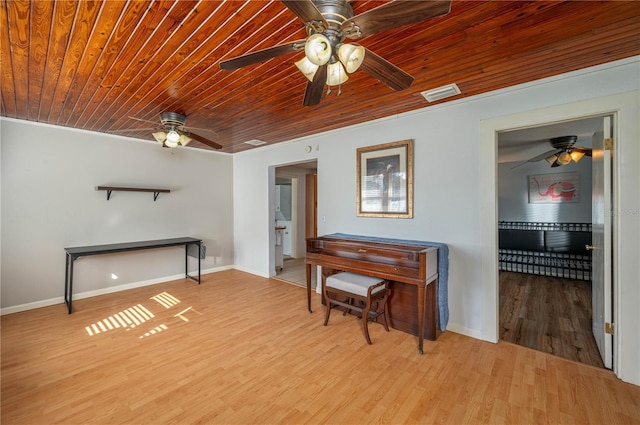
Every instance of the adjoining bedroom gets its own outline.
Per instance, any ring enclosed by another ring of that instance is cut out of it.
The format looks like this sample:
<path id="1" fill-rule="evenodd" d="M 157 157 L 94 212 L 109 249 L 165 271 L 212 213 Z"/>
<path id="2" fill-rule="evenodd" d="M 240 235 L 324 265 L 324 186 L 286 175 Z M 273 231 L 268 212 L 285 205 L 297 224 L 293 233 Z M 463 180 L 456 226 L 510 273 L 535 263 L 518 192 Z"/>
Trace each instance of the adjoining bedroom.
<path id="1" fill-rule="evenodd" d="M 603 202 L 592 198 L 602 196 L 603 182 L 597 181 L 603 172 L 592 173 L 596 167 L 611 170 L 611 151 L 607 153 L 609 164 L 603 168 L 603 139 L 611 140 L 613 120 L 611 116 L 598 116 L 500 133 L 498 143 L 498 180 L 500 300 L 500 339 L 597 367 L 611 367 L 611 358 L 603 362 L 603 356 L 611 356 L 611 352 L 598 351 L 606 335 L 598 335 L 597 322 L 604 320 L 604 305 L 598 305 L 598 299 L 604 299 L 603 264 L 592 265 L 594 261 L 603 261 L 604 257 L 594 255 L 593 218 L 596 220 L 596 231 L 604 229 L 597 222 L 604 215 L 597 208 L 604 208 Z M 609 266 L 607 299 L 611 299 L 611 271 Z M 607 199 L 607 210 L 611 210 L 612 200 Z M 611 187 L 611 175 L 606 180 Z M 594 334 L 601 340 L 599 345 Z"/>

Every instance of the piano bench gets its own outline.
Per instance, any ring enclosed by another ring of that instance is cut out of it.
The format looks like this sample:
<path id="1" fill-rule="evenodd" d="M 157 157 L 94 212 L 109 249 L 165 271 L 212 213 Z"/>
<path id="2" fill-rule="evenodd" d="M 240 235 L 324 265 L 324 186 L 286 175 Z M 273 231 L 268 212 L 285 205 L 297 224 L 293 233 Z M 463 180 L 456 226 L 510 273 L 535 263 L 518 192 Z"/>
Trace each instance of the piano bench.
<path id="1" fill-rule="evenodd" d="M 327 277 L 323 286 L 324 295 L 326 303 L 326 310 L 324 326 L 327 326 L 332 308 L 339 306 L 346 308 L 345 312 L 354 311 L 360 313 L 364 335 L 368 344 L 372 344 L 368 330 L 368 321 L 377 321 L 378 316 L 382 316 L 384 328 L 388 331 L 389 316 L 386 306 L 389 294 L 389 282 L 383 279 L 347 272 L 342 272 Z"/>

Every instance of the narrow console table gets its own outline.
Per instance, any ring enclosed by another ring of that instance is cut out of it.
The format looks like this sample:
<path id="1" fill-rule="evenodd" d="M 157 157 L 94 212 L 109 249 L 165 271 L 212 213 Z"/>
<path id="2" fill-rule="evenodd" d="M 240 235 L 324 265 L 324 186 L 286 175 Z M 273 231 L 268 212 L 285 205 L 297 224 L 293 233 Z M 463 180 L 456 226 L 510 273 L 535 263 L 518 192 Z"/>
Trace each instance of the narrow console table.
<path id="1" fill-rule="evenodd" d="M 65 276 L 65 302 L 68 308 L 68 314 L 72 313 L 73 268 L 74 261 L 82 256 L 99 255 L 130 251 L 178 246 L 185 246 L 185 277 L 192 279 L 200 284 L 201 280 L 201 259 L 200 254 L 202 246 L 202 240 L 195 238 L 187 237 L 177 238 L 112 244 L 65 248 L 66 255 Z M 197 279 L 188 274 L 188 245 L 198 245 L 198 275 Z"/>

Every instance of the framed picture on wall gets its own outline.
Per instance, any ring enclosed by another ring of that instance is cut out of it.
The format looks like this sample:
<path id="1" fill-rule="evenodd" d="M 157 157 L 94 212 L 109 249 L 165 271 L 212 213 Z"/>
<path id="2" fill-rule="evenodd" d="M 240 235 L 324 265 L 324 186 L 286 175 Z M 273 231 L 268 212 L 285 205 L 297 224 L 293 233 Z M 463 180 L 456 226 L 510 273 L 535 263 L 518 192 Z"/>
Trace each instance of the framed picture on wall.
<path id="1" fill-rule="evenodd" d="M 528 176 L 528 183 L 529 203 L 556 203 L 579 202 L 579 174 L 576 172 L 559 173 L 534 175 Z"/>
<path id="2" fill-rule="evenodd" d="M 357 217 L 413 218 L 413 139 L 400 141 L 357 149 Z"/>

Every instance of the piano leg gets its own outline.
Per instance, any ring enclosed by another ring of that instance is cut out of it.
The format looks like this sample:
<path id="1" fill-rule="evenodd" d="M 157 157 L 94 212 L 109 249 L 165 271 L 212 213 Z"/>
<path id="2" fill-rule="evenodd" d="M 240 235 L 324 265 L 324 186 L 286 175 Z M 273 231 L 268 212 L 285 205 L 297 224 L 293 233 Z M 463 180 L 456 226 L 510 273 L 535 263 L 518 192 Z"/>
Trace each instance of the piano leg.
<path id="1" fill-rule="evenodd" d="M 424 316 L 426 292 L 424 285 L 418 285 L 418 344 L 418 348 L 419 354 L 423 355 L 424 328 L 425 324 Z"/>
<path id="2" fill-rule="evenodd" d="M 309 313 L 312 313 L 311 304 L 311 273 L 312 265 L 308 263 L 306 265 L 306 287 L 307 299 L 308 309 Z"/>

